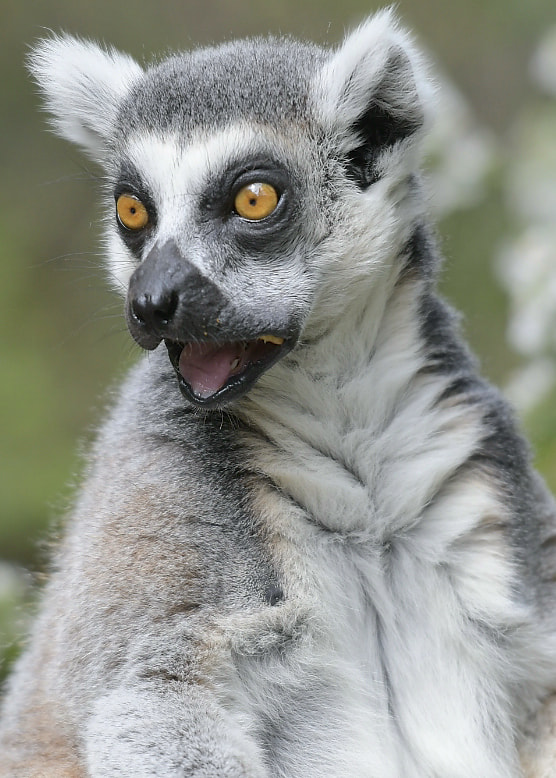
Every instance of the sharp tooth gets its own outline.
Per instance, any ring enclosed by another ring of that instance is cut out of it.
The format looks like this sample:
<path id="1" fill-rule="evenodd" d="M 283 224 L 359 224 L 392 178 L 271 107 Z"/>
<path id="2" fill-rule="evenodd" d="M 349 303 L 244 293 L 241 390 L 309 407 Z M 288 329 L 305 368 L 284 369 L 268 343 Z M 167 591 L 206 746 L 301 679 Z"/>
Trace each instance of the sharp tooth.
<path id="1" fill-rule="evenodd" d="M 284 338 L 283 338 L 269 334 L 266 334 L 258 337 L 259 340 L 263 341 L 265 343 L 269 342 L 278 345 L 282 345 L 284 342 Z"/>
<path id="2" fill-rule="evenodd" d="M 231 370 L 234 370 L 238 367 L 240 363 L 240 359 L 241 358 L 237 357 L 231 362 L 230 366 Z"/>

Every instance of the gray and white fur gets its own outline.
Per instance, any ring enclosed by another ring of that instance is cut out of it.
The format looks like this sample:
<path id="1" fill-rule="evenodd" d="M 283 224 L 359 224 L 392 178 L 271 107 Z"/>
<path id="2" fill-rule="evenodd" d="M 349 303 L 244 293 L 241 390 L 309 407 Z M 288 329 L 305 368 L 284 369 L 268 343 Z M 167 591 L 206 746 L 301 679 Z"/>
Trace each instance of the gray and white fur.
<path id="1" fill-rule="evenodd" d="M 389 11 L 371 17 L 334 51 L 282 38 L 245 40 L 174 56 L 144 69 L 127 56 L 72 37 L 50 37 L 35 48 L 30 64 L 58 133 L 78 144 L 103 167 L 106 183 L 108 266 L 116 287 L 127 290 L 126 312 L 133 337 L 151 352 L 132 370 L 99 434 L 28 643 L 7 685 L 0 734 L 0 775 L 4 778 L 298 778 L 511 778 L 556 775 L 546 714 L 556 683 L 556 508 L 529 462 L 529 452 L 501 395 L 481 378 L 458 332 L 457 319 L 434 290 L 438 257 L 419 174 L 420 142 L 431 115 L 434 92 L 421 57 Z M 271 333 L 277 357 L 248 360 L 245 375 L 231 372 L 222 388 L 201 391 L 184 378 L 180 349 L 213 355 L 242 344 L 250 356 L 264 350 L 258 338 Z M 233 198 L 240 183 L 270 181 L 280 198 L 274 212 L 258 222 L 238 215 Z M 139 199 L 149 214 L 148 227 L 131 231 L 117 222 L 113 201 L 123 191 Z"/>

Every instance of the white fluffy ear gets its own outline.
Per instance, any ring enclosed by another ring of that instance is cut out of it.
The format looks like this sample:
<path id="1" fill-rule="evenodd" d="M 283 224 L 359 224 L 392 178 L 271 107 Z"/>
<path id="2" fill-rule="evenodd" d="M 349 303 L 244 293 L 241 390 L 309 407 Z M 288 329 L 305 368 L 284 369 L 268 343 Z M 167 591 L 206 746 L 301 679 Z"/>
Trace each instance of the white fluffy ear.
<path id="1" fill-rule="evenodd" d="M 376 161 L 381 152 L 414 136 L 423 126 L 433 90 L 426 74 L 426 67 L 407 34 L 401 30 L 391 9 L 375 14 L 346 38 L 341 46 L 332 54 L 319 74 L 316 86 L 317 112 L 326 129 L 337 139 L 341 152 L 346 154 L 353 176 L 363 186 L 369 185 L 377 176 Z"/>
<path id="2" fill-rule="evenodd" d="M 102 159 L 106 139 L 110 137 L 118 108 L 134 81 L 140 77 L 143 71 L 132 58 L 113 49 L 105 50 L 93 43 L 70 36 L 56 36 L 41 40 L 33 49 L 28 61 L 29 68 L 45 98 L 46 109 L 53 114 L 52 125 L 59 134 L 83 147 L 87 153 L 98 160 Z"/>

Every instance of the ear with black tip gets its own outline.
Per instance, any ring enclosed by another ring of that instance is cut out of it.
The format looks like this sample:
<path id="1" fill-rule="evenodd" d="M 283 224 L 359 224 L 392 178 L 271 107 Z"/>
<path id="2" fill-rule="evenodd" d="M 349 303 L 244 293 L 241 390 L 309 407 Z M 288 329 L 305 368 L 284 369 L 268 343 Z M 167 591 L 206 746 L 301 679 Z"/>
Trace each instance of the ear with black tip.
<path id="1" fill-rule="evenodd" d="M 52 114 L 52 124 L 57 133 L 81 146 L 87 153 L 98 161 L 102 161 L 107 140 L 111 137 L 118 109 L 132 85 L 143 73 L 142 69 L 132 58 L 113 49 L 105 50 L 93 43 L 70 36 L 55 36 L 41 40 L 33 49 L 28 59 L 29 69 L 45 98 L 46 109 Z"/>
<path id="2" fill-rule="evenodd" d="M 340 48 L 332 54 L 319 74 L 316 87 L 317 112 L 326 129 L 338 144 L 340 153 L 344 156 L 348 173 L 363 189 L 381 177 L 381 158 L 384 152 L 415 138 L 424 125 L 432 89 L 421 57 L 415 49 L 408 35 L 400 29 L 391 11 L 384 11 L 374 16 L 346 38 Z"/>

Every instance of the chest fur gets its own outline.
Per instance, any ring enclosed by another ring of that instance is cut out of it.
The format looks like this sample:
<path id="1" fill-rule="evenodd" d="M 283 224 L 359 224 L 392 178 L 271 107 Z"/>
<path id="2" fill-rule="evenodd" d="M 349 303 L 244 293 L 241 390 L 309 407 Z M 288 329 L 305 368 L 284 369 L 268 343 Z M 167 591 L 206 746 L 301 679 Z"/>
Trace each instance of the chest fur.
<path id="1" fill-rule="evenodd" d="M 269 542 L 284 578 L 285 612 L 298 619 L 287 658 L 270 660 L 271 687 L 279 678 L 280 707 L 302 733 L 304 720 L 322 722 L 318 740 L 338 743 L 329 767 L 336 775 L 367 776 L 514 775 L 507 763 L 503 772 L 497 772 L 492 720 L 505 720 L 508 754 L 513 750 L 511 716 L 505 697 L 516 692 L 505 673 L 515 660 L 493 636 L 520 618 L 511 597 L 511 563 L 502 537 L 488 527 L 490 517 L 497 522 L 500 509 L 493 491 L 474 473 L 447 487 L 428 508 L 406 513 L 407 524 L 396 514 L 393 532 L 388 533 L 390 516 L 380 512 L 383 498 L 350 472 L 341 473 L 338 462 L 322 478 L 320 492 L 317 483 L 318 465 L 306 466 L 307 482 L 292 462 L 292 480 L 281 470 L 281 488 L 262 486 L 255 499 L 256 507 L 271 530 Z M 268 676 L 261 680 L 260 665 L 251 680 L 256 690 L 268 683 Z M 273 723 L 273 732 L 281 732 L 284 720 Z M 476 716 L 478 698 L 482 717 Z M 493 542 L 485 543 L 485 532 Z"/>
<path id="2" fill-rule="evenodd" d="M 314 414 L 293 402 L 285 414 L 279 403 L 257 417 L 265 439 L 250 442 L 252 465 L 266 479 L 254 492 L 253 506 L 267 528 L 273 556 L 284 576 L 286 601 L 307 615 L 305 636 L 294 651 L 295 685 L 305 686 L 310 678 L 327 679 L 322 692 L 313 696 L 322 717 L 332 704 L 338 719 L 322 729 L 328 739 L 340 736 L 350 745 L 350 776 L 514 775 L 511 756 L 500 773 L 496 756 L 505 737 L 508 754 L 513 750 L 513 714 L 506 700 L 517 692 L 503 669 L 520 663 L 496 635 L 513 628 L 523 616 L 513 598 L 514 567 L 505 531 L 507 516 L 496 481 L 472 462 L 483 433 L 479 413 L 467 406 L 442 398 L 446 381 L 419 371 L 419 357 L 397 371 L 398 384 L 386 391 L 383 384 L 393 376 L 373 367 L 333 391 L 320 385 L 320 408 Z M 503 737 L 495 733 L 492 721 L 505 721 Z M 334 774 L 342 775 L 341 751 L 339 761 L 333 765 Z M 395 358 L 389 361 L 396 375 Z"/>

